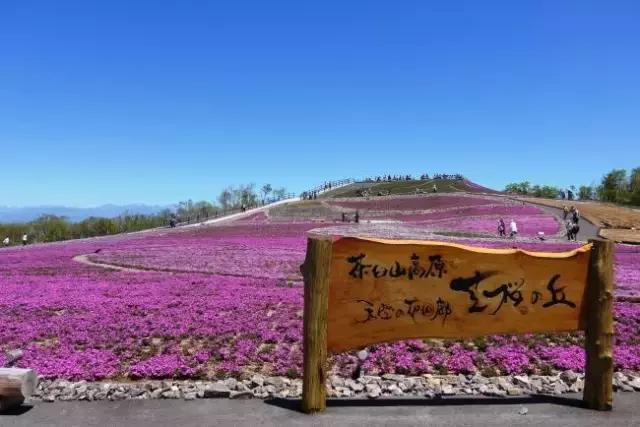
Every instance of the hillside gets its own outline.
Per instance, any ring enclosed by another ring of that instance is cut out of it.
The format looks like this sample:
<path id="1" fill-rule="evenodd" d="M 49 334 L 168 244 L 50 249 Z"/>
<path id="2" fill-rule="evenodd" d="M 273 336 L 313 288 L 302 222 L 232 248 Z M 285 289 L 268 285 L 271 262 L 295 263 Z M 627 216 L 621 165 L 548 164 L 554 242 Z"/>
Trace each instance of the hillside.
<path id="1" fill-rule="evenodd" d="M 497 194 L 497 191 L 483 187 L 468 180 L 444 179 L 428 179 L 422 180 L 383 181 L 358 182 L 333 190 L 325 192 L 319 197 L 324 198 L 333 198 L 356 197 L 361 196 L 364 191 L 368 192 L 370 196 L 387 195 L 407 195 L 425 193 L 432 193 L 434 184 L 437 186 L 437 193 L 465 192 L 472 193 L 492 193 Z"/>

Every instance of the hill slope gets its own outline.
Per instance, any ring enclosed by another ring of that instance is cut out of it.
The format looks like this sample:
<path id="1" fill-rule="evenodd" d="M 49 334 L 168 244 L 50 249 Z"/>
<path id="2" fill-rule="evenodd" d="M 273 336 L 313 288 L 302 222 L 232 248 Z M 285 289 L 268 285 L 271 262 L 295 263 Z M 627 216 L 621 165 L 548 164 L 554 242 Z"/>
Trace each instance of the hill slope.
<path id="1" fill-rule="evenodd" d="M 435 183 L 438 193 L 462 192 L 477 193 L 498 193 L 497 191 L 484 187 L 467 180 L 443 179 L 428 179 L 426 180 L 394 181 L 389 182 L 385 181 L 379 182 L 375 181 L 371 182 L 358 182 L 333 190 L 324 193 L 319 197 L 327 198 L 360 197 L 365 190 L 372 196 L 381 195 L 405 195 L 421 193 L 431 193 Z"/>

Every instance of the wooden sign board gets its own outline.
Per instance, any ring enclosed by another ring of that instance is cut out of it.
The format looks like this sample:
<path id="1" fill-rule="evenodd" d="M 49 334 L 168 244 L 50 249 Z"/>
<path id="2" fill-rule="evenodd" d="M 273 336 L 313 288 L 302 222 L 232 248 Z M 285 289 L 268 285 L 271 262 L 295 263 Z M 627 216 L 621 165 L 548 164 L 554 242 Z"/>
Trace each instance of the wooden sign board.
<path id="1" fill-rule="evenodd" d="M 580 330 L 580 313 L 585 292 L 590 245 L 565 253 L 534 253 L 511 249 L 504 250 L 476 248 L 448 243 L 409 241 L 366 240 L 354 238 L 344 238 L 333 243 L 330 271 L 328 318 L 328 350 L 335 352 L 353 349 L 376 343 L 415 338 L 460 338 L 494 334 Z"/>
<path id="2" fill-rule="evenodd" d="M 345 351 L 377 343 L 417 338 L 460 338 L 484 335 L 586 330 L 587 365 L 585 383 L 585 401 L 590 408 L 611 409 L 612 375 L 611 345 L 613 329 L 612 306 L 612 243 L 598 240 L 570 252 L 558 253 L 529 252 L 515 249 L 488 249 L 438 242 L 349 238 L 312 238 L 308 241 L 307 258 L 302 268 L 305 278 L 304 356 L 303 410 L 310 412 L 324 410 L 326 392 L 324 383 L 327 353 Z"/>

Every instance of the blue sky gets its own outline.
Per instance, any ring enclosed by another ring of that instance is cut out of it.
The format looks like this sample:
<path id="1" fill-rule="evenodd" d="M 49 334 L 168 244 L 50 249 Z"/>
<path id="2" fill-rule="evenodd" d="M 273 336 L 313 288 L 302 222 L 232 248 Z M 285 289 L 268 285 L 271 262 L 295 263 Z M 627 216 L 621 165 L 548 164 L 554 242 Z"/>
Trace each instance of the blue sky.
<path id="1" fill-rule="evenodd" d="M 168 203 L 188 198 L 213 199 L 228 184 L 271 182 L 297 192 L 326 180 L 383 173 L 460 172 L 479 183 L 496 188 L 517 180 L 559 185 L 592 183 L 609 169 L 640 167 L 640 1 L 427 2 L 423 1 L 224 2 L 206 1 L 54 1 L 4 0 L 0 6 L 0 205 L 62 204 L 81 207 L 106 203 Z"/>

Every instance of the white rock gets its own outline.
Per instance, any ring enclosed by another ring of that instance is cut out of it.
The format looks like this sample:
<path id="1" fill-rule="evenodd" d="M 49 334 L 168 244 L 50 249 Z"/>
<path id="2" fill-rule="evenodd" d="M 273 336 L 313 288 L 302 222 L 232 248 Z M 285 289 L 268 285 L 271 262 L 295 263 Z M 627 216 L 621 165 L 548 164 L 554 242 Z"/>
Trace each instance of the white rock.
<path id="1" fill-rule="evenodd" d="M 251 383 L 256 386 L 263 386 L 265 380 L 263 376 L 258 374 L 254 374 L 251 379 Z"/>
<path id="2" fill-rule="evenodd" d="M 381 394 L 381 389 L 379 385 L 374 383 L 372 383 L 366 385 L 366 390 L 368 397 L 372 398 L 376 398 L 380 396 Z"/>

